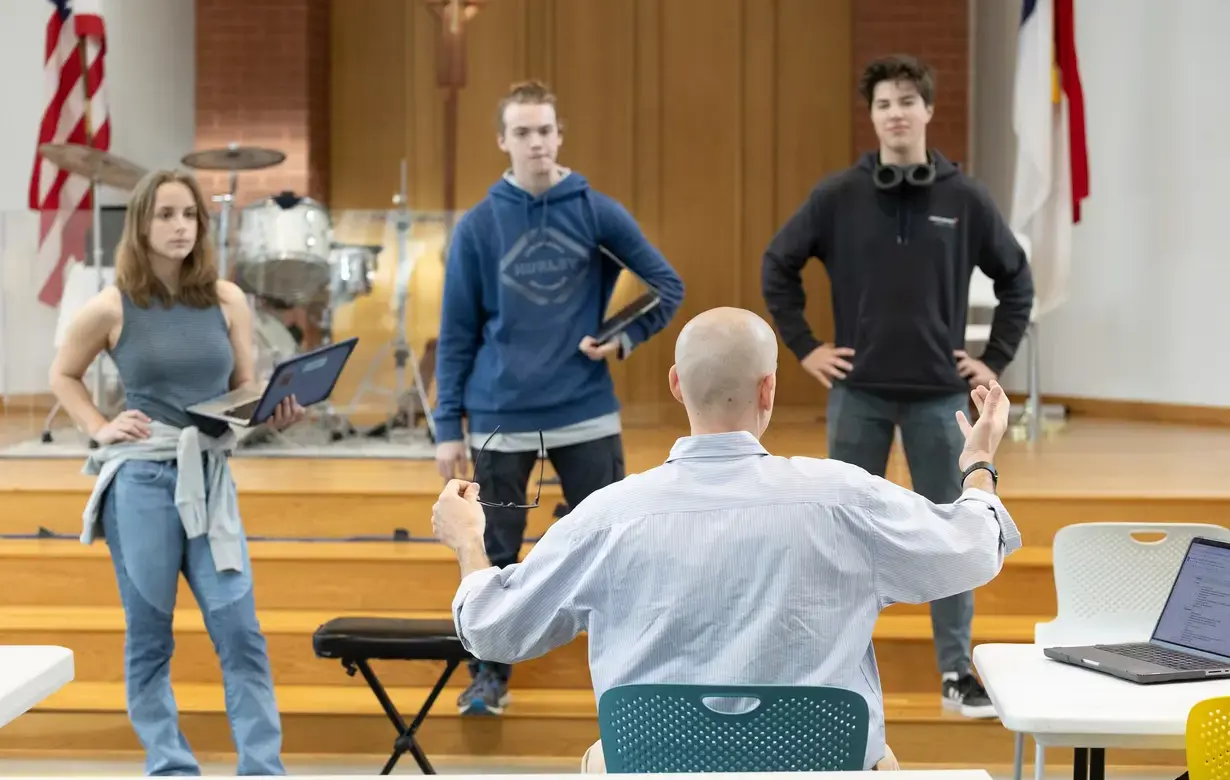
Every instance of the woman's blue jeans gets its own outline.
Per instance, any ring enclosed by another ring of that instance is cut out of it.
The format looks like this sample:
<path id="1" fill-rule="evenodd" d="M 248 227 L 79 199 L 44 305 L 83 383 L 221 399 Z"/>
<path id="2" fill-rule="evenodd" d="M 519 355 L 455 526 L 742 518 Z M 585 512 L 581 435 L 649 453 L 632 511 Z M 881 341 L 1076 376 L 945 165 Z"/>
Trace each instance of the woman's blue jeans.
<path id="1" fill-rule="evenodd" d="M 199 606 L 221 664 L 227 714 L 238 757 L 237 775 L 285 775 L 281 758 L 282 730 L 274 693 L 267 646 L 256 616 L 250 560 L 244 545 L 244 572 L 217 572 L 206 536 L 188 540 L 173 499 L 178 475 L 175 463 L 132 460 L 119 467 L 102 505 L 102 526 L 113 562 L 126 619 L 125 664 L 127 707 L 132 726 L 146 753 L 146 772 L 151 775 L 198 775 L 202 772 L 181 729 L 170 679 L 170 665 L 174 644 L 172 626 L 180 573 L 184 574 Z"/>

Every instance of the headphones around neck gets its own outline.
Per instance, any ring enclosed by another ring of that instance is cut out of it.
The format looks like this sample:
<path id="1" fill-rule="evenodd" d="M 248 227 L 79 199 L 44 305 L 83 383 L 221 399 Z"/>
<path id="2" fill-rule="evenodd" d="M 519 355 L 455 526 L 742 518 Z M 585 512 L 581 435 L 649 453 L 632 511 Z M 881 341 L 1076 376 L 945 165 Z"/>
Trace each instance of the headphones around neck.
<path id="1" fill-rule="evenodd" d="M 873 181 L 878 189 L 887 191 L 896 189 L 904 183 L 917 187 L 930 187 L 936 179 L 936 169 L 929 153 L 928 162 L 903 166 L 879 163 L 878 161 L 873 173 Z"/>

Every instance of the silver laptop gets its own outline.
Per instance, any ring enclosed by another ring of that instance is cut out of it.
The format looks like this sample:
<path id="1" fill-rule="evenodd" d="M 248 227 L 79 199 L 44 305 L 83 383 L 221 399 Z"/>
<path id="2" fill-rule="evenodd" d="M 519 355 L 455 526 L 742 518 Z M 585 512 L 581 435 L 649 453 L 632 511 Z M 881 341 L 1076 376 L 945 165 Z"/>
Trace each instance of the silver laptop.
<path id="1" fill-rule="evenodd" d="M 187 411 L 191 414 L 210 419 L 223 421 L 241 427 L 249 427 L 262 424 L 272 417 L 281 401 L 293 395 L 301 406 L 308 407 L 326 400 L 330 396 L 358 340 L 357 336 L 289 358 L 276 366 L 268 382 L 263 389 L 241 388 L 202 403 L 189 406 Z"/>
<path id="2" fill-rule="evenodd" d="M 1190 544 L 1149 642 L 1044 648 L 1045 655 L 1056 660 L 1143 684 L 1230 677 L 1230 543 L 1197 537 Z"/>
<path id="3" fill-rule="evenodd" d="M 632 270 L 619 258 L 605 246 L 599 245 L 599 250 L 607 257 L 638 280 L 647 289 L 644 293 L 609 317 L 604 318 L 593 338 L 600 344 L 606 343 L 620 334 L 636 319 L 659 305 L 661 301 L 660 293 Z"/>

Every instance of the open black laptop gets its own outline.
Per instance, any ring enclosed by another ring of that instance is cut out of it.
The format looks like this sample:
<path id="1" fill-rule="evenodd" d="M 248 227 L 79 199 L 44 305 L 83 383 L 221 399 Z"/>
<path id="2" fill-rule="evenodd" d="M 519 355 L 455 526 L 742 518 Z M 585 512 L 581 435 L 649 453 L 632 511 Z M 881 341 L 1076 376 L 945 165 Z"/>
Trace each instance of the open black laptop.
<path id="1" fill-rule="evenodd" d="M 244 428 L 260 425 L 272 417 L 282 400 L 293 395 L 301 406 L 308 407 L 328 399 L 358 341 L 357 336 L 290 357 L 276 366 L 267 384 L 262 388 L 244 387 L 187 408 L 192 415 L 225 422 Z"/>
<path id="2" fill-rule="evenodd" d="M 634 300 L 610 316 L 606 317 L 593 337 L 599 344 L 605 343 L 618 336 L 635 320 L 661 303 L 661 297 L 656 289 L 633 271 L 618 257 L 606 247 L 599 245 L 600 251 L 641 283 L 646 290 Z"/>
<path id="3" fill-rule="evenodd" d="M 1056 660 L 1143 684 L 1230 677 L 1230 543 L 1197 537 L 1190 544 L 1149 642 L 1069 647 L 1044 648 L 1045 655 Z"/>

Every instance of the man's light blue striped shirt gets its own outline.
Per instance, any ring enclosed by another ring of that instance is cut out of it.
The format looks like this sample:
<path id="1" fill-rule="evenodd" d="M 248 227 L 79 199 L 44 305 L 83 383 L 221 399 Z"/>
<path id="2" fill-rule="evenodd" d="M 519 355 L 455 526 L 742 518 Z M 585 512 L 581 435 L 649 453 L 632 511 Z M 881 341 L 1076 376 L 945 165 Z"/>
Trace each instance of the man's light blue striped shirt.
<path id="1" fill-rule="evenodd" d="M 452 605 L 456 628 L 465 647 L 478 658 L 511 664 L 538 657 L 587 631 L 592 682 L 597 699 L 612 686 L 641 683 L 823 685 L 857 690 L 869 703 L 871 723 L 865 767 L 869 769 L 884 753 L 884 719 L 881 689 L 871 636 L 880 610 L 892 603 L 925 603 L 981 586 L 999 574 L 1005 556 L 1021 546 L 1019 531 L 997 496 L 969 489 L 954 504 L 940 505 L 854 466 L 830 459 L 772 457 L 749 432 L 683 437 L 673 447 L 665 464 L 597 491 L 551 527 L 520 564 L 475 572 L 463 580 Z"/>

